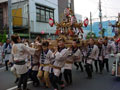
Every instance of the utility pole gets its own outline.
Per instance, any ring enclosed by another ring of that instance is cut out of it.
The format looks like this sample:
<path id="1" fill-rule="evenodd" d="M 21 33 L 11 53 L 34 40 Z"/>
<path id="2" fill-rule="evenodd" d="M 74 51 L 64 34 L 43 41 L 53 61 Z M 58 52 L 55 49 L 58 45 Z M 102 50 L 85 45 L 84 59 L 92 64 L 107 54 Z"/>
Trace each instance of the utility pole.
<path id="1" fill-rule="evenodd" d="M 99 0 L 99 12 L 100 24 L 99 25 L 101 26 L 99 26 L 102 33 L 102 37 L 104 37 L 104 32 L 102 28 L 102 13 L 101 4 L 101 0 Z"/>
<path id="2" fill-rule="evenodd" d="M 120 22 L 120 13 L 118 13 L 118 22 Z"/>
<path id="3" fill-rule="evenodd" d="M 90 20 L 91 32 L 92 34 L 92 13 L 90 11 Z"/>
<path id="4" fill-rule="evenodd" d="M 12 19 L 12 4 L 11 0 L 8 0 L 8 19 L 9 31 L 9 35 L 8 36 L 10 40 L 11 38 L 12 33 L 13 35 L 13 28 L 12 24 L 13 26 Z"/>
<path id="5" fill-rule="evenodd" d="M 118 13 L 118 24 L 120 21 L 120 13 Z M 118 29 L 120 30 L 120 26 Z"/>
<path id="6" fill-rule="evenodd" d="M 29 4 L 29 0 L 27 0 L 28 6 L 27 4 L 28 8 L 28 26 L 29 38 L 29 42 L 31 39 L 31 35 L 30 22 L 30 15 Z"/>

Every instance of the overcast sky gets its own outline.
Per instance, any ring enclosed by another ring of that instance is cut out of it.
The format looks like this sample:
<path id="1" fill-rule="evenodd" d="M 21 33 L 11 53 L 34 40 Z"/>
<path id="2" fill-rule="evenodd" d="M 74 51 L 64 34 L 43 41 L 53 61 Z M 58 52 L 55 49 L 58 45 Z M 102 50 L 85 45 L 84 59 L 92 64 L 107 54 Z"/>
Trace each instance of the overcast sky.
<path id="1" fill-rule="evenodd" d="M 84 17 L 82 18 L 87 17 L 91 16 L 90 15 L 90 10 L 92 13 L 93 18 L 98 18 L 99 14 L 99 10 L 98 7 L 99 5 L 98 4 L 99 0 L 74 0 L 75 6 L 75 13 L 80 14 Z M 120 13 L 120 0 L 101 0 L 102 2 L 102 12 L 104 17 L 106 14 L 107 17 L 112 16 L 117 16 L 118 14 L 119 11 Z"/>

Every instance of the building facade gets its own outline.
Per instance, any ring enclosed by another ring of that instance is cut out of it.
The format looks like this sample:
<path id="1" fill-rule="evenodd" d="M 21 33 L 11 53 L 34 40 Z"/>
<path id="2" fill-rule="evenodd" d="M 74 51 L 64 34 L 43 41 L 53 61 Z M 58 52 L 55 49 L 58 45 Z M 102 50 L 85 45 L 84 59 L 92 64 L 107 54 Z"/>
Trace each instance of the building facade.
<path id="1" fill-rule="evenodd" d="M 7 1 L 0 1 L 0 32 L 3 33 L 3 30 L 6 28 L 8 28 L 8 5 Z"/>
<path id="2" fill-rule="evenodd" d="M 55 24 L 53 27 L 50 26 L 48 22 L 49 22 L 49 18 L 51 18 L 56 22 L 58 22 L 59 17 L 58 16 L 58 0 L 51 0 L 53 1 L 49 0 L 30 0 L 29 3 L 29 9 L 30 13 L 29 11 L 30 18 L 31 24 L 30 22 L 31 29 L 31 33 L 35 35 L 36 34 L 45 34 L 41 36 L 45 36 L 45 38 L 47 38 L 51 36 L 53 36 L 54 32 L 55 33 L 56 28 Z"/>
<path id="3" fill-rule="evenodd" d="M 28 33 L 32 34 L 31 35 L 31 37 L 36 37 L 38 35 L 43 36 L 41 37 L 46 38 L 50 37 L 55 36 L 56 27 L 55 24 L 52 28 L 49 24 L 49 18 L 51 18 L 55 21 L 53 22 L 58 22 L 58 23 L 62 21 L 64 18 L 64 9 L 69 6 L 69 7 L 73 8 L 72 9 L 74 13 L 74 0 L 12 0 L 12 12 L 13 32 L 16 33 L 21 34 L 19 35 L 28 37 L 29 35 Z M 0 18 L 2 23 L 3 20 L 7 21 L 6 24 L 7 22 L 8 24 L 8 20 L 6 20 L 3 18 L 8 16 L 7 10 L 6 14 L 7 16 L 6 16 L 2 14 L 5 17 L 1 18 Z M 1 0 L 7 3 L 9 1 L 7 0 Z M 0 12 L 2 12 L 1 10 L 0 8 Z M 1 4 L 0 6 L 1 8 Z M 4 4 L 3 6 L 5 6 Z M 7 5 L 8 7 L 8 4 Z"/>
<path id="4" fill-rule="evenodd" d="M 64 13 L 64 9 L 68 7 L 72 7 L 71 8 L 74 13 L 74 0 L 58 0 L 58 8 L 59 18 L 59 22 L 61 22 L 65 17 Z"/>
<path id="5" fill-rule="evenodd" d="M 79 23 L 82 21 L 82 15 L 78 14 L 75 14 L 78 24 Z"/>
<path id="6" fill-rule="evenodd" d="M 12 6 L 13 22 L 13 26 L 16 28 L 24 28 L 24 31 L 24 32 L 23 31 L 23 30 L 18 30 L 14 32 L 17 33 L 26 33 L 26 34 L 30 32 L 29 31 L 30 29 L 31 37 L 36 37 L 38 35 L 42 36 L 43 38 L 47 38 L 51 36 L 55 33 L 56 28 L 55 24 L 52 28 L 49 24 L 49 18 L 55 19 L 54 20 L 54 22 L 58 22 L 59 17 L 58 16 L 58 0 L 52 0 L 52 3 L 51 0 L 15 0 L 12 2 Z M 26 31 L 25 29 L 26 27 Z M 27 34 L 26 36 L 28 36 Z"/>
<path id="7" fill-rule="evenodd" d="M 110 25 L 109 27 L 109 22 L 113 24 L 114 26 L 116 22 L 116 20 L 111 20 L 109 21 L 104 21 L 103 20 L 102 25 L 105 30 L 105 31 L 104 35 L 109 37 L 113 37 L 115 35 L 113 31 L 113 29 Z M 95 22 L 92 24 L 92 32 L 94 32 L 95 33 L 97 37 L 101 37 L 101 34 L 99 34 L 100 31 L 99 26 L 99 22 Z M 89 31 L 90 33 L 91 29 L 90 31 L 90 25 L 87 25 L 89 26 L 82 28 L 85 30 Z"/>

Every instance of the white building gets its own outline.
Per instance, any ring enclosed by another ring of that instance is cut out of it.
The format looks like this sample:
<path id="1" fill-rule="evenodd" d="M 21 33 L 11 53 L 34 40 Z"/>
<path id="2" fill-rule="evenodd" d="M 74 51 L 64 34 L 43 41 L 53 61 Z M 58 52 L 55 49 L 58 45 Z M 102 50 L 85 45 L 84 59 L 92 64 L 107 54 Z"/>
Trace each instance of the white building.
<path id="1" fill-rule="evenodd" d="M 81 22 L 82 20 L 82 15 L 78 14 L 75 14 L 77 21 L 77 22 Z"/>
<path id="2" fill-rule="evenodd" d="M 14 10 L 13 12 L 13 16 L 15 13 L 15 18 L 18 17 L 22 17 L 22 20 L 19 19 L 19 20 L 16 20 L 17 22 L 15 22 L 14 20 L 13 23 L 16 23 L 20 25 L 19 26 L 21 25 L 22 26 L 28 25 L 28 21 L 29 23 L 30 21 L 30 28 L 31 36 L 34 35 L 39 35 L 43 33 L 44 31 L 44 35 L 42 36 L 46 35 L 45 37 L 55 33 L 56 28 L 55 24 L 53 27 L 50 26 L 48 22 L 49 22 L 49 19 L 50 17 L 54 19 L 55 23 L 56 22 L 60 21 L 57 19 L 59 19 L 58 16 L 58 0 L 12 0 L 12 9 Z M 28 20 L 28 10 L 29 11 L 29 22 Z M 21 15 L 19 14 L 22 13 Z M 16 8 L 16 12 L 15 10 Z M 19 23 L 18 22 L 18 21 L 19 21 Z"/>
<path id="3" fill-rule="evenodd" d="M 49 22 L 49 19 L 50 17 L 54 19 L 56 23 L 57 21 L 58 23 L 58 0 L 51 0 L 53 1 L 49 0 L 30 0 L 29 3 L 29 9 L 30 13 L 29 11 L 30 16 L 31 26 L 31 33 L 39 33 L 43 31 L 48 34 L 54 34 L 56 29 L 56 28 L 55 26 L 51 27 L 50 26 L 48 22 Z"/>

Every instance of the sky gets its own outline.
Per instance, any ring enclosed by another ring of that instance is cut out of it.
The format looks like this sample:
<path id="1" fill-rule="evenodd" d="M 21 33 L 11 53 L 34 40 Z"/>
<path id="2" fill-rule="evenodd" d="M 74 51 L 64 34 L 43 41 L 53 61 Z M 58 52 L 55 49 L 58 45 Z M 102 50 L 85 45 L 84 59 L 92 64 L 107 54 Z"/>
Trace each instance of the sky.
<path id="1" fill-rule="evenodd" d="M 80 14 L 82 15 L 83 19 L 86 17 L 90 17 L 90 12 L 92 12 L 92 18 L 98 18 L 99 16 L 99 7 L 98 9 L 99 5 L 98 2 L 100 1 L 98 0 L 74 0 L 75 13 Z M 102 4 L 102 16 L 108 16 L 106 17 L 114 16 L 118 16 L 118 12 L 120 12 L 120 0 L 101 0 Z"/>

